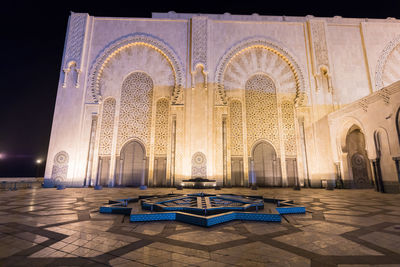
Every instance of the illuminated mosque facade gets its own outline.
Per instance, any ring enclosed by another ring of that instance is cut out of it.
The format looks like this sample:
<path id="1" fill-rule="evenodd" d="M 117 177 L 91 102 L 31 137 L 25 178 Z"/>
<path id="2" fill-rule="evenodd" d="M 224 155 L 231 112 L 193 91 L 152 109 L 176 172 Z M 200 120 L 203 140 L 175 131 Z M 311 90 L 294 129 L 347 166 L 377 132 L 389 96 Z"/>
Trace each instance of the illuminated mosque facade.
<path id="1" fill-rule="evenodd" d="M 169 12 L 165 13 L 153 13 L 151 18 L 128 18 L 96 17 L 83 13 L 71 13 L 68 25 L 45 173 L 45 181 L 68 186 L 130 186 L 171 187 L 180 185 L 183 180 L 194 178 L 215 179 L 218 186 L 252 186 L 279 187 L 337 185 L 346 188 L 375 188 L 380 192 L 400 193 L 400 20 L 392 18 L 380 19 L 297 17 L 284 16 L 189 14 Z"/>

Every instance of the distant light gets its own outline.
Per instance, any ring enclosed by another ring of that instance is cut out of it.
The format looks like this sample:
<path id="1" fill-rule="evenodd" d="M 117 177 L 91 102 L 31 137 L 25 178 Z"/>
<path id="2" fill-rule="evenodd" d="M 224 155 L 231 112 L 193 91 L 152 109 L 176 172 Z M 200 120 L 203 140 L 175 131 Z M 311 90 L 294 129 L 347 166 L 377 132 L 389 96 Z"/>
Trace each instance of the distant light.
<path id="1" fill-rule="evenodd" d="M 42 160 L 41 159 L 37 159 L 36 162 L 37 164 L 41 164 L 42 162 Z"/>
<path id="2" fill-rule="evenodd" d="M 6 157 L 6 154 L 4 153 L 0 153 L 0 160 L 3 159 L 7 158 Z"/>
<path id="3" fill-rule="evenodd" d="M 184 186 L 184 183 L 182 181 L 181 186 Z"/>
<path id="4" fill-rule="evenodd" d="M 214 183 L 213 185 L 215 188 L 216 184 L 216 183 Z"/>

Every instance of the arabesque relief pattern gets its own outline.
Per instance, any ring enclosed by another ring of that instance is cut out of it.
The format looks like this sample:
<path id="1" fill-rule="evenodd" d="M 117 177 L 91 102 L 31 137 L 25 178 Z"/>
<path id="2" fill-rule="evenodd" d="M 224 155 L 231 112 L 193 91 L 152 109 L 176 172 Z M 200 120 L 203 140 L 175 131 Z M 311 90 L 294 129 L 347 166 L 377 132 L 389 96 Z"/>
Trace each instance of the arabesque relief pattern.
<path id="1" fill-rule="evenodd" d="M 146 147 L 146 151 L 149 151 L 149 146 L 151 119 L 151 113 L 153 90 L 153 82 L 150 76 L 149 76 L 143 72 L 134 72 L 125 79 L 122 86 L 121 97 L 121 101 L 119 119 L 118 132 L 117 151 L 120 151 L 120 149 L 125 142 L 134 137 L 142 141 Z"/>
<path id="2" fill-rule="evenodd" d="M 296 138 L 294 120 L 294 105 L 293 101 L 288 100 L 284 100 L 281 104 L 282 124 L 282 129 L 284 141 L 285 152 L 286 156 L 290 155 L 291 156 L 295 156 L 296 154 Z"/>
<path id="3" fill-rule="evenodd" d="M 242 105 L 240 101 L 236 100 L 232 101 L 231 101 L 229 106 L 230 110 L 230 136 L 231 154 L 232 156 L 243 155 L 243 127 L 242 122 L 243 124 L 242 115 Z"/>
<path id="4" fill-rule="evenodd" d="M 109 155 L 111 154 L 112 144 L 114 125 L 115 110 L 116 104 L 116 100 L 113 98 L 109 98 L 104 101 L 103 106 L 100 135 L 100 142 L 99 155 Z"/>
<path id="5" fill-rule="evenodd" d="M 169 108 L 169 101 L 164 98 L 157 101 L 156 106 L 155 130 L 155 144 L 154 153 L 157 155 L 167 155 L 168 133 Z"/>

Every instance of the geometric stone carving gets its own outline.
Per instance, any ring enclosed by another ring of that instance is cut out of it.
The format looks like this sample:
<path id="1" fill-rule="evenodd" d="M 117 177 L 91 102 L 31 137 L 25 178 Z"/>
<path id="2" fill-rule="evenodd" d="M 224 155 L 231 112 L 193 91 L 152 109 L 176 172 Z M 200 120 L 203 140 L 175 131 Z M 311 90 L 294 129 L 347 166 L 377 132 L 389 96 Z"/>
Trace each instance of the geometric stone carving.
<path id="1" fill-rule="evenodd" d="M 243 155 L 243 136 L 242 113 L 242 104 L 241 102 L 237 100 L 232 100 L 229 105 L 230 109 L 230 137 L 231 155 L 234 156 Z"/>
<path id="2" fill-rule="evenodd" d="M 169 101 L 167 99 L 163 98 L 159 100 L 158 100 L 156 104 L 156 108 L 155 129 L 155 142 L 154 153 L 157 155 L 166 155 L 167 153 L 168 135 L 169 105 Z"/>
<path id="3" fill-rule="evenodd" d="M 294 118 L 294 106 L 293 101 L 285 100 L 286 101 L 282 101 L 281 105 L 282 123 L 282 130 L 284 142 L 285 151 L 285 155 L 288 156 L 296 156 L 296 139 L 295 135 Z"/>
<path id="4" fill-rule="evenodd" d="M 84 13 L 73 13 L 72 11 L 70 18 L 68 28 L 68 33 L 66 41 L 63 71 L 64 71 L 64 78 L 63 87 L 65 88 L 67 85 L 67 77 L 72 69 L 73 67 L 75 70 L 75 76 L 76 78 L 75 83 L 75 87 L 78 88 L 79 86 L 79 77 L 81 70 L 82 58 L 82 54 L 87 22 L 88 14 Z"/>
<path id="5" fill-rule="evenodd" d="M 273 144 L 274 147 L 279 147 L 278 117 L 277 108 L 276 88 L 271 78 L 264 74 L 256 74 L 249 79 L 246 83 L 245 90 L 246 108 L 247 130 L 247 139 L 248 147 L 253 147 L 253 144 L 260 139 L 266 139 Z"/>
<path id="6" fill-rule="evenodd" d="M 68 27 L 68 32 L 66 44 L 66 48 L 64 60 L 64 69 L 67 68 L 68 64 L 72 61 L 76 63 L 76 68 L 81 70 L 81 63 L 83 46 L 85 34 L 87 20 L 89 15 L 85 13 L 75 13 L 71 12 L 70 19 Z"/>
<path id="7" fill-rule="evenodd" d="M 207 70 L 207 33 L 207 17 L 196 16 L 191 18 L 192 30 L 192 71 L 195 71 L 196 65 L 201 64 L 204 66 L 204 70 Z"/>
<path id="8" fill-rule="evenodd" d="M 101 123 L 100 138 L 100 142 L 99 155 L 111 155 L 112 141 L 113 137 L 114 123 L 115 112 L 116 100 L 113 98 L 107 98 L 103 103 L 102 118 Z"/>
<path id="9" fill-rule="evenodd" d="M 311 34 L 313 42 L 313 45 L 316 62 L 316 68 L 319 69 L 321 65 L 323 65 L 327 67 L 329 67 L 328 51 L 327 47 L 325 29 L 325 22 L 323 21 L 316 21 L 314 20 L 309 22 L 310 24 Z"/>
<path id="10" fill-rule="evenodd" d="M 390 100 L 390 94 L 388 89 L 386 88 L 381 88 L 383 89 L 379 90 L 378 94 L 383 100 L 385 104 L 389 104 Z M 399 73 L 400 75 L 400 70 Z M 400 66 L 399 64 L 398 66 Z M 399 78 L 400 80 L 400 77 Z"/>
<path id="11" fill-rule="evenodd" d="M 367 112 L 368 110 L 368 100 L 366 99 L 362 99 L 358 101 L 359 106 L 363 109 L 364 112 Z"/>
<path id="12" fill-rule="evenodd" d="M 51 177 L 56 184 L 59 184 L 65 181 L 67 176 L 68 170 L 69 157 L 68 153 L 64 151 L 60 151 L 55 155 L 54 160 Z"/>
<path id="13" fill-rule="evenodd" d="M 149 142 L 152 107 L 153 82 L 150 76 L 143 72 L 135 72 L 131 74 L 123 81 L 121 93 L 121 99 L 118 130 L 117 153 L 119 153 L 121 147 L 125 142 L 134 137 L 140 140 L 146 147 L 146 151 L 149 151 Z"/>
<path id="14" fill-rule="evenodd" d="M 269 77 L 264 74 L 256 74 L 251 77 L 246 83 L 246 90 L 250 90 L 264 92 L 271 93 L 275 93 L 275 87 L 273 82 Z"/>
<path id="15" fill-rule="evenodd" d="M 192 157 L 192 162 L 191 160 L 192 166 L 192 170 L 191 177 L 194 178 L 207 178 L 207 167 L 206 156 L 201 152 L 196 152 Z"/>
<path id="16" fill-rule="evenodd" d="M 330 68 L 329 63 L 329 59 L 326 39 L 325 22 L 323 21 L 317 21 L 313 20 L 309 22 L 312 41 L 312 45 L 315 58 L 315 61 L 313 71 L 314 76 L 316 85 L 316 91 L 323 89 L 328 92 L 332 92 L 332 82 L 331 75 L 329 71 Z"/>

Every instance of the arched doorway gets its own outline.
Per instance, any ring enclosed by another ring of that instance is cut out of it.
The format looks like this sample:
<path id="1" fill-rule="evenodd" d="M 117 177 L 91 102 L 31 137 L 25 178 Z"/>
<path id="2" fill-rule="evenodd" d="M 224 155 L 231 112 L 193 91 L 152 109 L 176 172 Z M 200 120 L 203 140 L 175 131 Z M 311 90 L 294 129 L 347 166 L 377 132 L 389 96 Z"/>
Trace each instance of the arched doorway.
<path id="1" fill-rule="evenodd" d="M 265 141 L 261 141 L 255 146 L 253 150 L 254 172 L 254 176 L 255 182 L 257 186 L 282 186 L 282 180 L 280 168 L 280 162 L 277 157 L 276 152 L 273 146 L 269 143 Z"/>
<path id="2" fill-rule="evenodd" d="M 365 139 L 364 135 L 357 126 L 353 126 L 349 131 L 346 138 L 346 146 L 348 150 L 348 161 L 352 175 L 353 179 L 353 183 L 356 188 L 367 188 L 371 187 L 369 166 L 368 161 L 367 153 L 365 149 Z"/>
<path id="3" fill-rule="evenodd" d="M 137 141 L 131 141 L 123 146 L 121 153 L 120 159 L 122 163 L 121 170 L 122 170 L 120 178 L 120 185 L 125 186 L 130 186 L 137 187 L 141 185 L 145 185 L 146 167 L 146 156 L 145 149 L 143 145 Z"/>

